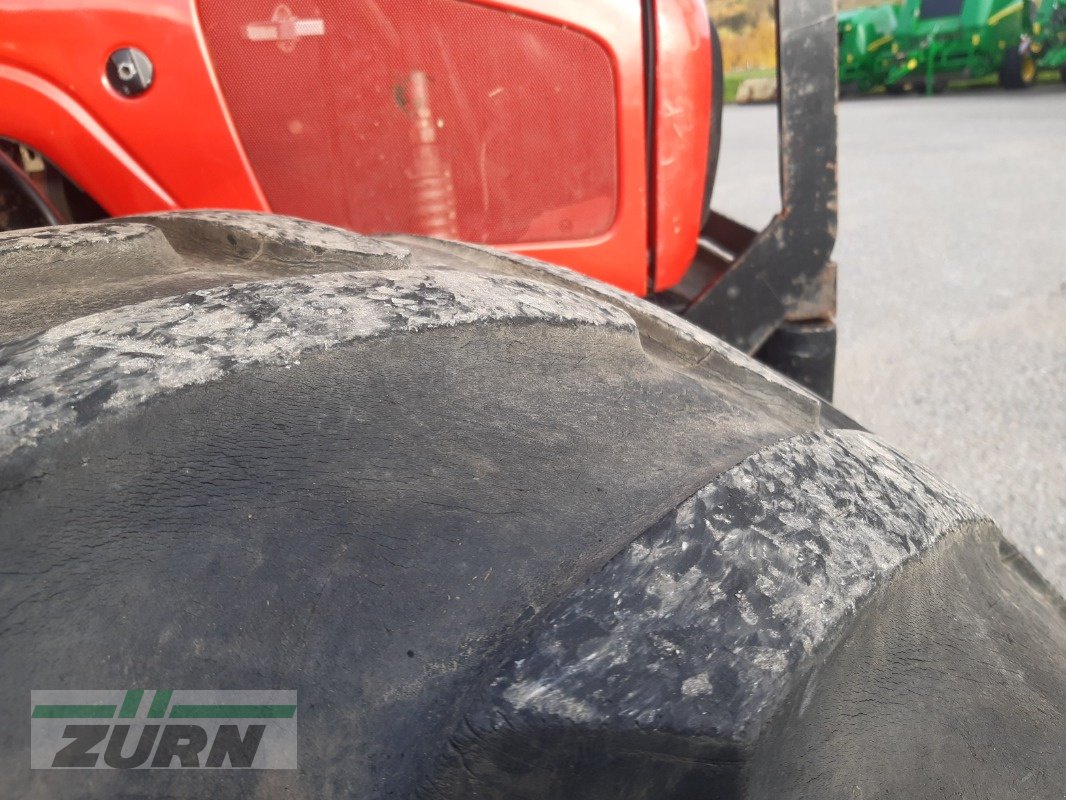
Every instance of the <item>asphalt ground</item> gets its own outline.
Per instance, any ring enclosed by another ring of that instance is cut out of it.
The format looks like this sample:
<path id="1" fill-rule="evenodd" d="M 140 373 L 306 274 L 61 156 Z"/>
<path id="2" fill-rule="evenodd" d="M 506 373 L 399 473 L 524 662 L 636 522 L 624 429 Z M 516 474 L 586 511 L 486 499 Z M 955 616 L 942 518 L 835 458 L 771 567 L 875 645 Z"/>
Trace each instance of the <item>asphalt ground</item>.
<path id="1" fill-rule="evenodd" d="M 1057 587 L 1066 594 L 1066 86 L 1051 85 L 1020 92 L 987 89 L 931 97 L 872 97 L 844 100 L 839 107 L 840 208 L 837 250 L 839 347 L 835 403 L 843 410 L 974 497 Z M 722 152 L 713 206 L 753 226 L 764 225 L 777 208 L 776 109 L 772 106 L 732 106 L 725 109 Z"/>

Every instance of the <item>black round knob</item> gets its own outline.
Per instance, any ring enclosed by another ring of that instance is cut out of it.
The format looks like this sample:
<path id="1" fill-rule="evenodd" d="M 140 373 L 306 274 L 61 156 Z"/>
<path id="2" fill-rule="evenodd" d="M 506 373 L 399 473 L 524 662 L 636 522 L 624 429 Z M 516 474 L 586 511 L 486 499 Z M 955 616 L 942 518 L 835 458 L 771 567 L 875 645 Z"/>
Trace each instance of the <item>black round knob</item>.
<path id="1" fill-rule="evenodd" d="M 153 64 L 144 52 L 136 48 L 123 48 L 113 52 L 109 57 L 106 68 L 107 77 L 112 87 L 121 94 L 127 97 L 136 97 L 148 90 L 152 84 L 154 72 Z"/>

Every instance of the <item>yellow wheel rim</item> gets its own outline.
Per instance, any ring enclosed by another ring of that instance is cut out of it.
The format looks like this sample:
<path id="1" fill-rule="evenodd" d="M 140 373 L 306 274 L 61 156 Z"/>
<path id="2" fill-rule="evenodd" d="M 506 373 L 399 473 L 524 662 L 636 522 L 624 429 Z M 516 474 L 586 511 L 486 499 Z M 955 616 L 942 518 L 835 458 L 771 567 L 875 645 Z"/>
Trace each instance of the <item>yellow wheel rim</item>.
<path id="1" fill-rule="evenodd" d="M 1027 84 L 1031 83 L 1036 79 L 1037 69 L 1035 61 L 1031 57 L 1027 56 L 1023 58 L 1021 66 L 1021 75 L 1023 83 Z"/>

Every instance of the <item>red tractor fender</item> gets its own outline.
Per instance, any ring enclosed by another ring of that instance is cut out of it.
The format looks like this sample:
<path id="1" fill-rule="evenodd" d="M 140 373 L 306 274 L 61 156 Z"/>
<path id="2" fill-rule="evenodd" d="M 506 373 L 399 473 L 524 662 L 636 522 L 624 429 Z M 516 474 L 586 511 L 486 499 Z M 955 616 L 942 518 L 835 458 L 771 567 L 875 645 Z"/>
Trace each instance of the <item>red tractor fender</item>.
<path id="1" fill-rule="evenodd" d="M 0 120 L 0 134 L 43 153 L 112 215 L 201 207 L 293 212 L 261 187 L 221 87 L 195 0 L 151 0 L 126 9 L 107 0 L 45 1 L 28 7 L 0 9 L 0 105 L 13 111 Z M 701 216 L 710 114 L 710 52 L 707 15 L 699 0 L 676 0 L 658 5 L 653 42 L 646 50 L 641 5 L 598 0 L 575 4 L 567 0 L 483 0 L 477 5 L 579 32 L 595 42 L 610 58 L 617 123 L 617 210 L 609 229 L 587 238 L 492 244 L 559 263 L 640 295 L 678 281 L 692 260 Z M 141 95 L 131 99 L 114 90 L 104 75 L 108 56 L 123 47 L 135 47 L 147 54 L 154 66 L 153 84 Z M 650 87 L 657 124 L 649 128 L 646 113 Z M 270 104 L 270 75 L 262 75 L 263 104 Z M 646 60 L 654 58 L 655 86 L 647 86 Z M 263 2 L 267 19 L 274 2 Z"/>

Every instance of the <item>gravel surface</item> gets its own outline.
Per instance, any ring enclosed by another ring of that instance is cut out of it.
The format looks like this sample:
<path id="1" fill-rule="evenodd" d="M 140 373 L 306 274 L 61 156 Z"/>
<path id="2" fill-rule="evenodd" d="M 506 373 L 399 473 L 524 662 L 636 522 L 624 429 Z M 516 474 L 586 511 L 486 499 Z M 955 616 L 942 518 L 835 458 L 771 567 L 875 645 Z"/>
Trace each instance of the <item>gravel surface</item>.
<path id="1" fill-rule="evenodd" d="M 933 97 L 873 97 L 844 101 L 840 107 L 840 213 L 838 238 L 840 339 L 835 404 L 975 498 L 1065 594 L 1066 583 L 1066 87 L 1053 85 L 1022 92 L 984 90 Z M 777 208 L 776 113 L 772 106 L 726 108 L 722 154 L 714 206 L 752 225 L 763 225 Z"/>

